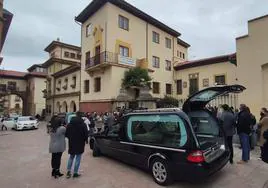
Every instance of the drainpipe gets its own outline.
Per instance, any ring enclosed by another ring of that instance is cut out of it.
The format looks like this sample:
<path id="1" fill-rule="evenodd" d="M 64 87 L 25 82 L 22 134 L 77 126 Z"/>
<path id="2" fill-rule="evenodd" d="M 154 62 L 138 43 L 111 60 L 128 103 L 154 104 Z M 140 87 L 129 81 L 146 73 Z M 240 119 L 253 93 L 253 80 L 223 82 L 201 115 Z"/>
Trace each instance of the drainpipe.
<path id="1" fill-rule="evenodd" d="M 105 53 L 107 50 L 107 35 L 108 31 L 107 33 L 108 26 L 107 28 L 107 22 L 105 22 Z"/>
<path id="2" fill-rule="evenodd" d="M 55 102 L 55 97 L 54 99 L 55 95 L 56 91 L 55 93 L 56 89 L 56 80 L 53 76 L 52 79 L 53 77 L 53 83 L 54 81 L 53 86 L 54 86 L 53 89 L 52 102 L 52 107 L 53 105 L 52 110 L 53 114 L 51 115 L 53 116 L 55 112 L 55 108 L 54 110 L 55 106 L 54 104 Z"/>
<path id="3" fill-rule="evenodd" d="M 81 92 L 82 84 L 82 70 L 83 72 L 82 67 L 82 37 L 83 33 L 82 28 L 82 24 L 78 22 L 75 20 L 75 24 L 76 22 L 81 28 L 80 40 L 80 44 L 81 52 L 80 50 L 81 55 L 80 64 L 80 79 L 79 77 L 80 81 L 80 87 L 79 102 L 79 112 L 81 108 L 81 103 L 80 105 L 81 100 L 81 96 L 82 90 Z"/>
<path id="4" fill-rule="evenodd" d="M 175 61 L 174 63 L 175 57 L 174 59 L 175 55 L 175 39 L 174 41 L 175 37 L 173 37 L 173 50 L 172 54 L 173 52 L 172 57 L 173 55 L 172 60 L 172 65 L 171 70 L 172 68 L 172 74 L 173 82 L 176 83 L 175 80 L 175 72 L 174 67 Z M 172 84 L 173 86 L 172 90 L 173 88 L 176 88 L 176 85 L 175 87 L 176 84 Z M 175 95 L 176 97 L 176 93 L 174 95 L 173 93 L 173 97 Z M 174 91 L 176 89 L 173 90 Z"/>
<path id="5" fill-rule="evenodd" d="M 148 63 L 148 22 L 146 22 L 146 60 Z"/>

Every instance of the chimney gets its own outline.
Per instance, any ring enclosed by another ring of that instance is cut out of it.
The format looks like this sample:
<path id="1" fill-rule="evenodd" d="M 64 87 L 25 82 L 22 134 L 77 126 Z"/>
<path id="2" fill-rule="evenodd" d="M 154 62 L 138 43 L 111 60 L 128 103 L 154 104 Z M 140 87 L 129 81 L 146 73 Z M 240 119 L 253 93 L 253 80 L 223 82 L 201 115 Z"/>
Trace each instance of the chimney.
<path id="1" fill-rule="evenodd" d="M 60 42 L 60 38 L 58 36 L 57 41 Z"/>

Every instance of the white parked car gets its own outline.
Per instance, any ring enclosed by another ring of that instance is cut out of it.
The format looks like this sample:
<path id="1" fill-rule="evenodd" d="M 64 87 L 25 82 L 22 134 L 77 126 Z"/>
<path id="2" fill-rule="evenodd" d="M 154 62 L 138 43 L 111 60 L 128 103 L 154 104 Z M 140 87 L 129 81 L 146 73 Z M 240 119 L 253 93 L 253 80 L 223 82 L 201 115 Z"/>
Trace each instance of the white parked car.
<path id="1" fill-rule="evenodd" d="M 11 129 L 15 128 L 16 122 L 16 118 L 12 117 L 4 119 L 3 123 L 7 128 Z"/>
<path id="2" fill-rule="evenodd" d="M 18 117 L 18 120 L 17 118 L 15 129 L 18 130 L 33 129 L 38 129 L 39 122 L 38 121 L 36 118 L 29 116 L 20 116 L 22 117 Z"/>

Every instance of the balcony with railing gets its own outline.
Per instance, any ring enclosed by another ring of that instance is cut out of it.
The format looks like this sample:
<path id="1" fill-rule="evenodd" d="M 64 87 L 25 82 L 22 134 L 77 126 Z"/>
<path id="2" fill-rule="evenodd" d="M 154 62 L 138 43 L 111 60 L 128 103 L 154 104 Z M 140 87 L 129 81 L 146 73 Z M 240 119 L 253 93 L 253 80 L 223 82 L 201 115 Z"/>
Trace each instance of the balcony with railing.
<path id="1" fill-rule="evenodd" d="M 43 98 L 47 98 L 51 97 L 52 93 L 52 91 L 50 90 L 45 89 L 41 91 L 43 92 Z"/>
<path id="2" fill-rule="evenodd" d="M 0 93 L 6 93 L 15 92 L 19 92 L 20 91 L 19 87 L 16 87 L 16 85 L 8 85 L 2 84 L 0 87 Z"/>
<path id="3" fill-rule="evenodd" d="M 93 57 L 92 57 L 86 61 L 86 70 L 89 72 L 99 69 L 109 66 L 116 65 L 126 66 L 128 67 L 132 66 L 134 67 L 136 66 L 136 62 L 137 60 L 133 58 L 127 57 L 122 56 L 118 54 L 106 51 L 105 51 L 101 53 Z"/>

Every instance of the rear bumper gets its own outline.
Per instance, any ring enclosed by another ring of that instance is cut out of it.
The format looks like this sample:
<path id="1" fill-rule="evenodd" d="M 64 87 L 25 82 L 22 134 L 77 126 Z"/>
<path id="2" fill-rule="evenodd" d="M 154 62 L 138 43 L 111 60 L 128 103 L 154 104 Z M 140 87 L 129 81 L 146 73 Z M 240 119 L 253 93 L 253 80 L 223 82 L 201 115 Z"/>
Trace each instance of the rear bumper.
<path id="1" fill-rule="evenodd" d="M 201 181 L 219 171 L 220 170 L 228 163 L 230 154 L 226 151 L 221 157 L 209 164 L 205 163 L 198 164 L 194 164 L 190 163 L 182 165 L 183 164 L 177 164 L 175 169 L 173 167 L 173 172 L 175 180 L 176 179 L 191 181 Z"/>

